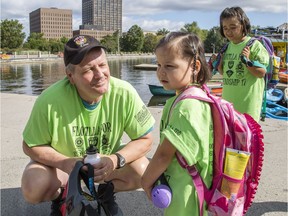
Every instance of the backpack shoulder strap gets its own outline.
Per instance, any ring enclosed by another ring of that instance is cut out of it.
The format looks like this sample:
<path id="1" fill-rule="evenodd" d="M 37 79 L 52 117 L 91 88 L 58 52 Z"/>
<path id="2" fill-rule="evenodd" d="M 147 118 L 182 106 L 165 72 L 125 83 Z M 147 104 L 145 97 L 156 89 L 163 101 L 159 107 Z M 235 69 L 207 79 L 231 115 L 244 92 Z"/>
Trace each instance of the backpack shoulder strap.
<path id="1" fill-rule="evenodd" d="M 187 170 L 190 176 L 191 176 L 198 195 L 198 203 L 199 215 L 202 216 L 203 214 L 203 205 L 205 197 L 204 198 L 204 193 L 207 189 L 195 165 L 189 166 L 184 157 L 177 151 L 176 153 L 176 157 L 181 167 Z M 176 99 L 172 105 L 170 109 L 169 117 L 170 117 L 173 109 L 179 101 L 186 99 L 196 99 L 207 102 L 212 103 L 214 102 L 208 97 L 209 91 L 205 84 L 202 88 L 198 88 L 194 86 L 190 87 L 180 94 Z"/>
<path id="2" fill-rule="evenodd" d="M 225 53 L 225 52 L 227 49 L 229 45 L 229 42 L 227 43 L 223 46 L 219 52 L 216 57 L 216 60 L 212 63 L 213 69 L 212 73 L 215 74 L 220 63 L 221 57 L 222 54 Z"/>
<path id="3" fill-rule="evenodd" d="M 258 39 L 254 37 L 250 37 L 252 38 L 247 42 L 246 46 L 251 47 L 255 41 L 255 40 L 259 40 Z"/>

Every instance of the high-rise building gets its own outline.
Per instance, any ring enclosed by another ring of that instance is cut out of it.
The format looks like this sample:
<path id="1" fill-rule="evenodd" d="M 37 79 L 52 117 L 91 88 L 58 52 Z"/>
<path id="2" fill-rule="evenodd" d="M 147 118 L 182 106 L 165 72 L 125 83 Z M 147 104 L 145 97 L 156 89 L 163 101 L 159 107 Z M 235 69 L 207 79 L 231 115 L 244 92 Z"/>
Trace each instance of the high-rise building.
<path id="1" fill-rule="evenodd" d="M 118 31 L 122 32 L 122 0 L 82 0 L 82 26 L 93 26 L 93 29 L 97 30 L 106 31 Z"/>
<path id="2" fill-rule="evenodd" d="M 30 35 L 32 32 L 39 33 L 44 33 L 44 38 L 49 39 L 59 39 L 63 37 L 70 38 L 72 37 L 72 10 L 67 9 L 47 8 L 39 8 L 29 14 L 30 26 Z"/>

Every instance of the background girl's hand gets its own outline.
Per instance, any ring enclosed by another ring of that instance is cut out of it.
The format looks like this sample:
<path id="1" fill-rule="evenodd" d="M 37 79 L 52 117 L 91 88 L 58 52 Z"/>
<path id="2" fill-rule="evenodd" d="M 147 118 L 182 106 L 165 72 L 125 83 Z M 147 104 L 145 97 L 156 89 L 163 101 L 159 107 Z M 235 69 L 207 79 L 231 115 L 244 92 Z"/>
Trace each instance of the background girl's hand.
<path id="1" fill-rule="evenodd" d="M 247 45 L 246 47 L 244 47 L 242 51 L 242 55 L 243 55 L 249 60 L 250 53 L 250 49 Z"/>

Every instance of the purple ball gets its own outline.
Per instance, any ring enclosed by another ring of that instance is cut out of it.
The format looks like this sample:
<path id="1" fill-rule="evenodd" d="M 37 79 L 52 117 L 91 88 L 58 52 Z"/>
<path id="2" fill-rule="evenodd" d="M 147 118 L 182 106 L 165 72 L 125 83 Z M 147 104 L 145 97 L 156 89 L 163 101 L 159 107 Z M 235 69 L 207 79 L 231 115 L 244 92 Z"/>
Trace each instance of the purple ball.
<path id="1" fill-rule="evenodd" d="M 159 208 L 167 208 L 170 204 L 171 201 L 172 195 L 170 188 L 167 186 L 162 184 L 154 187 L 152 191 L 152 201 L 155 206 Z"/>

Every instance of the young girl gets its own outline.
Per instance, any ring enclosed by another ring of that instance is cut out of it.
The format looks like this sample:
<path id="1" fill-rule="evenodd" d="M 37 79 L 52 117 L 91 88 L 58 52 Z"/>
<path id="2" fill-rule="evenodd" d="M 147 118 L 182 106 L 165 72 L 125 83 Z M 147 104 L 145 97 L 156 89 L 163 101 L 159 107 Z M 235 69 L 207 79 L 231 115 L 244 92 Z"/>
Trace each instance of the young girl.
<path id="1" fill-rule="evenodd" d="M 166 101 L 161 120 L 160 133 L 160 144 L 145 172 L 142 179 L 142 185 L 149 199 L 151 199 L 151 192 L 154 183 L 163 172 L 172 190 L 172 200 L 170 206 L 163 211 L 165 216 L 173 216 L 178 215 L 184 216 L 199 215 L 198 203 L 198 199 L 192 179 L 188 172 L 180 166 L 175 156 L 176 151 L 183 155 L 189 165 L 195 165 L 208 188 L 211 184 L 212 177 L 213 143 L 213 125 L 211 112 L 209 104 L 195 99 L 188 99 L 178 102 L 169 116 L 170 110 L 173 103 L 179 94 L 192 85 L 200 87 L 207 82 L 210 77 L 210 72 L 205 58 L 203 45 L 198 37 L 194 34 L 179 32 L 172 32 L 161 39 L 155 50 L 158 65 L 157 72 L 157 77 L 166 90 L 176 90 L 176 95 Z"/>
<path id="2" fill-rule="evenodd" d="M 218 70 L 223 76 L 223 88 L 222 97 L 228 101 L 232 102 L 235 109 L 242 113 L 248 113 L 257 121 L 259 121 L 261 110 L 264 88 L 265 82 L 263 78 L 266 72 L 266 68 L 269 63 L 269 55 L 264 46 L 260 42 L 256 40 L 250 48 L 246 46 L 247 42 L 252 38 L 248 35 L 251 29 L 250 22 L 243 10 L 239 7 L 231 7 L 223 10 L 220 16 L 220 31 L 221 35 L 229 40 L 229 44 L 221 59 Z M 245 56 L 247 60 L 254 62 L 253 66 L 241 62 L 241 55 Z"/>

